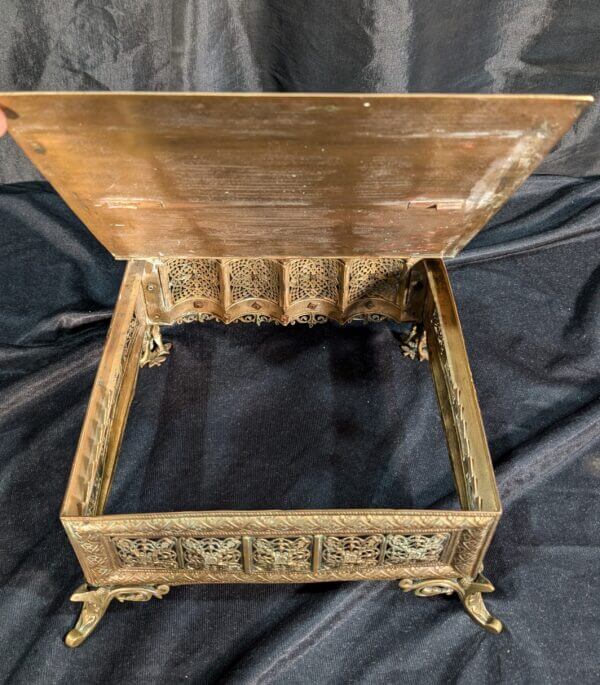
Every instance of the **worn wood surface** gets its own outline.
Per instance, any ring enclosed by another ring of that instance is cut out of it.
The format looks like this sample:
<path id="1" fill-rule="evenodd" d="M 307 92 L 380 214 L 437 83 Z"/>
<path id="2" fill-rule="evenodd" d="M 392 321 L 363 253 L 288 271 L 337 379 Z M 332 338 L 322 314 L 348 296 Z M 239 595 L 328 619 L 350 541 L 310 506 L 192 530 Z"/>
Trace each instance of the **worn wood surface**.
<path id="1" fill-rule="evenodd" d="M 7 111 L 10 134 L 98 239 L 118 258 L 180 257 L 391 256 L 452 256 L 475 234 L 564 133 L 592 98 L 573 96 L 336 95 L 319 94 L 0 93 L 0 105 Z"/>

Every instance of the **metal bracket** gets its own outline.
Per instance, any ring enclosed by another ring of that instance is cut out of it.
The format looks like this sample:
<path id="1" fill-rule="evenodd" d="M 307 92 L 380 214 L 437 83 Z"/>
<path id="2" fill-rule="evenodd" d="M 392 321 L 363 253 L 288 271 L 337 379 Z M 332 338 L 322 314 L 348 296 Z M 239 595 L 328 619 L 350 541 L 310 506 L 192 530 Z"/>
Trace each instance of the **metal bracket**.
<path id="1" fill-rule="evenodd" d="M 423 324 L 416 323 L 411 326 L 410 332 L 401 340 L 400 348 L 404 356 L 414 360 L 424 361 L 429 359 L 427 344 L 427 337 Z"/>
<path id="2" fill-rule="evenodd" d="M 159 366 L 164 362 L 172 347 L 172 343 L 163 343 L 159 325 L 149 325 L 146 329 L 139 363 L 141 367 L 147 366 L 152 367 Z"/>

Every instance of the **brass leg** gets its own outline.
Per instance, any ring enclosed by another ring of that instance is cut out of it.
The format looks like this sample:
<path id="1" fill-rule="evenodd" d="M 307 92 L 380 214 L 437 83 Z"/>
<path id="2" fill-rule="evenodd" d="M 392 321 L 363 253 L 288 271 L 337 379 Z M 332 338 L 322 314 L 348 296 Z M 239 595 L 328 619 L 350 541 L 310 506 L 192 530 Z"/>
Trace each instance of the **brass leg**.
<path id="1" fill-rule="evenodd" d="M 168 585 L 129 587 L 99 587 L 95 589 L 91 589 L 84 583 L 73 594 L 70 599 L 77 602 L 83 602 L 82 610 L 75 627 L 68 633 L 65 639 L 65 644 L 70 647 L 77 647 L 87 638 L 96 627 L 112 600 L 116 599 L 121 602 L 128 601 L 147 601 L 154 597 L 160 599 L 170 590 Z"/>
<path id="2" fill-rule="evenodd" d="M 479 625 L 491 633 L 498 634 L 503 630 L 503 623 L 489 613 L 483 601 L 482 593 L 494 591 L 494 586 L 480 573 L 476 578 L 438 579 L 419 580 L 415 579 L 404 579 L 399 582 L 400 588 L 407 592 L 412 591 L 418 596 L 427 597 L 442 594 L 450 595 L 455 592 L 460 599 L 467 614 Z"/>
<path id="3" fill-rule="evenodd" d="M 159 366 L 164 362 L 172 347 L 172 343 L 163 343 L 159 325 L 151 325 L 146 328 L 140 359 L 140 367 L 148 366 L 150 367 Z"/>

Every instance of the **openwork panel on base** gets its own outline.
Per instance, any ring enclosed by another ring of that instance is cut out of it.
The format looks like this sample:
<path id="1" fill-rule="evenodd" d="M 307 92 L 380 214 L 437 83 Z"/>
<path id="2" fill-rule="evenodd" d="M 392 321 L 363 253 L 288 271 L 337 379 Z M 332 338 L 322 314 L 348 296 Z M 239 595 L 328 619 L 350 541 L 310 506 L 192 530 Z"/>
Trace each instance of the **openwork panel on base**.
<path id="1" fill-rule="evenodd" d="M 176 549 L 176 540 L 172 538 L 160 538 L 156 539 L 144 538 L 114 538 L 112 542 L 117 556 L 122 565 L 140 568 L 175 568 L 179 568 Z"/>
<path id="2" fill-rule="evenodd" d="M 241 540 L 234 538 L 184 538 L 180 541 L 182 552 L 183 568 L 194 569 L 223 570 L 238 570 L 242 568 Z"/>
<path id="3" fill-rule="evenodd" d="M 261 571 L 306 571 L 311 569 L 313 550 L 313 537 L 303 536 L 292 538 L 257 538 L 252 540 L 252 568 Z"/>
<path id="4" fill-rule="evenodd" d="M 326 574 L 330 571 L 358 571 L 386 567 L 440 563 L 445 560 L 447 550 L 452 537 L 451 532 L 414 534 L 400 533 L 360 535 L 304 535 L 271 537 L 242 535 L 227 537 L 110 537 L 108 541 L 120 568 L 205 571 L 220 573 L 243 572 L 248 574 L 259 573 L 280 573 L 311 572 Z M 465 538 L 479 548 L 483 537 Z"/>

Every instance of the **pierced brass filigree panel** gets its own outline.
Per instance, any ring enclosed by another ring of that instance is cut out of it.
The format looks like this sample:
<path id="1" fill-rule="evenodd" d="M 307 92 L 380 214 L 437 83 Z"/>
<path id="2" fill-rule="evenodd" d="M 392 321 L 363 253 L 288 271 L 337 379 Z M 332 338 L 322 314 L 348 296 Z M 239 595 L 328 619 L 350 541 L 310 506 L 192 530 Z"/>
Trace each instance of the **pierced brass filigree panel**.
<path id="1" fill-rule="evenodd" d="M 131 539 L 127 538 L 113 538 L 114 549 L 121 563 L 126 566 L 146 568 L 178 568 L 178 563 L 176 549 L 176 540 L 172 538 L 160 538 L 156 539 L 142 538 Z"/>
<path id="2" fill-rule="evenodd" d="M 325 300 L 333 304 L 339 305 L 340 297 L 339 279 L 340 275 L 340 261 L 336 259 L 293 259 L 288 262 L 288 276 L 290 305 L 300 301 L 312 299 Z"/>
<path id="3" fill-rule="evenodd" d="M 183 567 L 189 569 L 202 569 L 212 571 L 236 571 L 242 569 L 242 543 L 241 538 L 219 538 L 211 537 L 209 538 L 182 538 L 180 542 L 181 546 Z"/>
<path id="4" fill-rule="evenodd" d="M 429 535 L 422 534 L 406 535 L 387 535 L 384 557 L 384 563 L 395 564 L 397 565 L 409 562 L 434 562 L 439 561 L 450 538 L 450 533 L 442 533 Z"/>
<path id="5" fill-rule="evenodd" d="M 165 260 L 169 275 L 169 291 L 172 304 L 176 305 L 188 299 L 207 299 L 217 302 L 221 301 L 221 285 L 218 259 L 205 259 L 193 260 L 174 258 Z"/>
<path id="6" fill-rule="evenodd" d="M 253 549 L 252 563 L 253 569 L 260 571 L 310 571 L 312 560 L 313 538 L 305 536 L 292 538 L 279 537 L 275 538 L 257 538 L 252 541 Z"/>
<path id="7" fill-rule="evenodd" d="M 70 531 L 77 547 L 85 551 L 95 548 L 94 567 L 101 575 L 109 576 L 111 584 L 122 569 L 177 572 L 162 578 L 161 582 L 176 583 L 178 574 L 187 579 L 190 572 L 227 575 L 229 580 L 235 581 L 252 576 L 277 578 L 288 573 L 316 574 L 326 580 L 331 573 L 364 572 L 380 570 L 385 576 L 385 567 L 401 567 L 406 568 L 448 563 L 446 552 L 451 536 L 449 531 L 434 533 L 410 533 L 327 535 L 316 534 L 267 536 L 238 534 L 229 536 L 190 536 L 189 532 L 201 530 L 188 525 L 184 535 L 175 535 L 179 527 L 171 523 L 163 527 L 163 535 L 159 537 L 143 536 L 141 524 L 128 529 L 137 531 L 137 535 L 102 535 L 98 537 L 82 535 L 77 526 Z M 474 556 L 485 541 L 487 526 L 481 529 L 465 529 L 462 533 L 461 544 L 455 555 L 456 562 L 468 571 L 472 569 Z M 105 546 L 105 541 L 111 547 L 116 563 L 107 554 L 101 562 L 101 551 Z M 273 527 L 268 515 L 264 517 L 256 513 L 255 526 L 261 521 Z M 311 518 L 299 518 L 289 525 L 302 525 Z M 443 521 L 454 528 L 454 520 Z M 117 533 L 118 527 L 107 525 Z"/>
<path id="8" fill-rule="evenodd" d="M 227 261 L 224 266 L 228 271 L 231 303 L 236 303 L 243 300 L 255 300 L 264 299 L 276 304 L 280 304 L 280 266 L 275 260 L 263 259 L 236 259 Z"/>
<path id="9" fill-rule="evenodd" d="M 392 303 L 396 301 L 401 290 L 402 280 L 405 274 L 406 260 L 385 258 L 373 259 L 364 258 L 351 260 L 349 266 L 348 299 L 350 305 L 365 298 L 381 298 Z"/>
<path id="10" fill-rule="evenodd" d="M 346 259 L 324 258 L 273 259 L 263 258 L 225 259 L 187 259 L 171 258 L 149 268 L 147 286 L 144 292 L 149 314 L 155 324 L 171 324 L 194 317 L 200 321 L 212 318 L 228 323 L 236 321 L 261 323 L 271 321 L 283 324 L 305 323 L 310 326 L 332 319 L 342 323 L 351 320 L 380 321 L 386 319 L 401 321 L 406 319 L 404 301 L 406 294 L 410 260 L 387 258 L 350 258 Z M 160 273 L 160 278 L 155 278 L 153 273 Z"/>
<path id="11" fill-rule="evenodd" d="M 348 536 L 344 537 L 326 536 L 323 543 L 323 568 L 334 569 L 346 566 L 376 566 L 380 559 L 384 537 L 380 535 L 373 535 L 369 536 Z"/>

